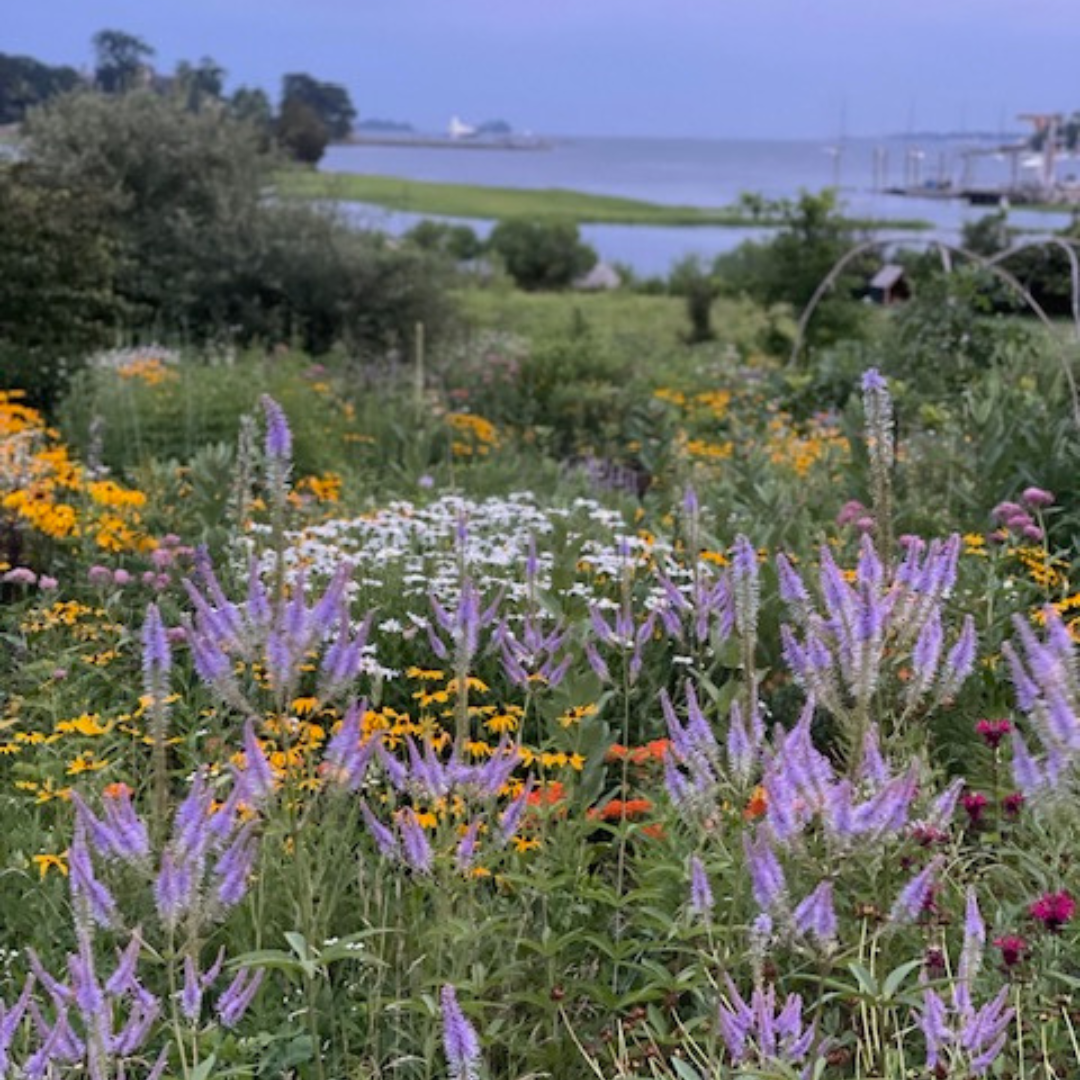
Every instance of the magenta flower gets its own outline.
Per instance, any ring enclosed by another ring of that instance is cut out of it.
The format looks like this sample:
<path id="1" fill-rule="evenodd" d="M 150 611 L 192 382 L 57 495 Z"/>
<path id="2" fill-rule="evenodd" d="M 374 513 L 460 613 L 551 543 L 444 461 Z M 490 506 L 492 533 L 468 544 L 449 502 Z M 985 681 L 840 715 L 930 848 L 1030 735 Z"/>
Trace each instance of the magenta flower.
<path id="1" fill-rule="evenodd" d="M 988 803 L 987 797 L 979 792 L 963 795 L 961 802 L 968 815 L 970 826 L 974 828 L 979 826 Z"/>
<path id="2" fill-rule="evenodd" d="M 1070 921 L 1076 909 L 1076 902 L 1066 890 L 1056 893 L 1047 893 L 1029 906 L 1029 914 L 1043 925 L 1045 929 L 1053 933 L 1058 933 L 1066 923 Z"/>
<path id="3" fill-rule="evenodd" d="M 1019 964 L 1026 958 L 1029 948 L 1027 940 L 1018 935 L 1003 935 L 993 940 L 993 945 L 1000 950 L 1003 964 L 1007 968 L 1011 968 Z"/>
<path id="4" fill-rule="evenodd" d="M 1012 723 L 1007 719 L 980 719 L 975 725 L 975 731 L 983 740 L 990 749 L 996 750 L 1003 738 L 1012 731 Z"/>
<path id="5" fill-rule="evenodd" d="M 1018 817 L 1026 801 L 1025 795 L 1021 792 L 1014 792 L 1004 797 L 1001 802 L 1002 809 L 1006 817 L 1014 819 Z"/>

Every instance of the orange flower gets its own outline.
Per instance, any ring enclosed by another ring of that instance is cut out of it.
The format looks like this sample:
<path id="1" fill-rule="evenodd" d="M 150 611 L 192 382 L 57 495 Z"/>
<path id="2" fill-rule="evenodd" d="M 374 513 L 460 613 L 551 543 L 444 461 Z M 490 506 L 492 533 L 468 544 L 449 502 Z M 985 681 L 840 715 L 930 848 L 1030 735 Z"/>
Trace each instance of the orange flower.
<path id="1" fill-rule="evenodd" d="M 768 806 L 768 800 L 766 790 L 761 786 L 757 786 L 753 791 L 747 804 L 743 811 L 744 820 L 751 821 L 762 816 L 766 813 Z"/>
<path id="2" fill-rule="evenodd" d="M 565 800 L 565 786 L 559 781 L 552 781 L 547 784 L 530 791 L 526 798 L 527 804 L 532 807 L 553 806 Z"/>
<path id="3" fill-rule="evenodd" d="M 670 749 L 670 739 L 655 739 L 643 746 L 635 748 L 631 753 L 630 758 L 631 762 L 636 765 L 644 765 L 651 761 L 662 762 Z"/>
<path id="4" fill-rule="evenodd" d="M 604 760 L 608 763 L 616 763 L 628 759 L 630 763 L 636 766 L 643 766 L 651 762 L 662 762 L 670 749 L 670 739 L 656 739 L 642 746 L 629 748 L 617 743 L 612 745 L 608 750 Z"/>
<path id="5" fill-rule="evenodd" d="M 587 812 L 587 817 L 593 820 L 614 821 L 639 819 L 653 810 L 653 804 L 647 799 L 639 798 L 624 801 L 617 799 L 612 799 L 602 807 L 590 808 Z"/>
<path id="6" fill-rule="evenodd" d="M 106 786 L 102 793 L 103 797 L 111 799 L 116 798 L 120 798 L 126 796 L 130 798 L 133 793 L 131 787 L 121 781 L 116 781 Z"/>

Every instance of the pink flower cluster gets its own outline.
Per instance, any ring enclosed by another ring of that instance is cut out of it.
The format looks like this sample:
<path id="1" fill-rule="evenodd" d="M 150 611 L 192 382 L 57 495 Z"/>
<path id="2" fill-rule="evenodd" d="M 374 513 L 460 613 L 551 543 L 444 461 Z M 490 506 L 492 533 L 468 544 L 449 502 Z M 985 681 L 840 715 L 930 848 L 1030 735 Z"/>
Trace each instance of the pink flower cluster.
<path id="1" fill-rule="evenodd" d="M 1046 508 L 1055 502 L 1055 496 L 1047 490 L 1032 486 L 1025 489 L 1020 496 L 1020 504 L 1008 501 L 999 504 L 992 510 L 992 515 L 1001 527 L 992 537 L 1003 542 L 1010 533 L 1034 543 L 1042 542 L 1044 535 L 1043 529 L 1035 522 L 1032 513 Z"/>

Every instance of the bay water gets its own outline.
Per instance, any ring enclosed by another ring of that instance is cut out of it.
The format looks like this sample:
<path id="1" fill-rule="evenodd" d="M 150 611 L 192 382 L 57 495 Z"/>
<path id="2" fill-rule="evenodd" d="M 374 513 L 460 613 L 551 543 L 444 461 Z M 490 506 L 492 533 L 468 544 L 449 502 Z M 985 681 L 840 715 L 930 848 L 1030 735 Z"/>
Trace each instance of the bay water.
<path id="1" fill-rule="evenodd" d="M 562 188 L 681 206 L 730 207 L 746 191 L 772 198 L 796 198 L 800 192 L 836 187 L 848 215 L 881 220 L 918 219 L 932 223 L 932 232 L 895 234 L 901 243 L 923 244 L 935 237 L 956 243 L 963 225 L 990 211 L 941 194 L 947 182 L 988 188 L 1007 183 L 1012 173 L 1007 156 L 993 152 L 1001 140 L 927 137 L 829 140 L 734 140 L 595 137 L 552 139 L 547 149 L 521 150 L 392 145 L 350 145 L 330 147 L 321 165 L 324 170 L 397 176 L 407 179 L 535 189 Z M 710 259 L 746 240 L 768 236 L 770 231 L 752 228 L 585 225 L 581 232 L 605 260 L 625 262 L 641 275 L 666 274 L 676 260 L 690 254 Z M 419 215 L 348 203 L 346 213 L 361 224 L 399 235 L 421 219 Z M 1069 224 L 1070 213 L 1010 209 L 1009 223 L 1022 231 L 1039 235 Z M 889 194 L 884 189 L 895 186 L 918 190 L 917 196 Z M 492 226 L 491 221 L 469 221 L 484 236 Z M 1021 167 L 1019 179 L 1032 179 L 1031 170 Z"/>

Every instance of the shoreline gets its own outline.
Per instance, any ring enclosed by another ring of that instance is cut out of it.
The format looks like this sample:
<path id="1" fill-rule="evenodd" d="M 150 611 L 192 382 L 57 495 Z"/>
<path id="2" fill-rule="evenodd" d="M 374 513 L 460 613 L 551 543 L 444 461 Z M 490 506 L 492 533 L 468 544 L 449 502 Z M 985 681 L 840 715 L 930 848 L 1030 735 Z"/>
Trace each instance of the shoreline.
<path id="1" fill-rule="evenodd" d="M 617 196 L 601 195 L 564 188 L 533 189 L 409 180 L 405 178 L 375 174 L 291 170 L 278 174 L 278 194 L 298 199 L 369 204 L 393 211 L 476 220 L 502 220 L 513 217 L 556 218 L 572 220 L 580 224 L 597 224 L 681 227 L 782 228 L 787 222 L 778 216 L 750 215 L 736 207 L 709 208 L 661 204 Z M 854 229 L 873 230 L 925 231 L 933 228 L 932 223 L 918 219 L 853 219 L 845 219 Z"/>

